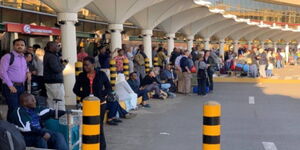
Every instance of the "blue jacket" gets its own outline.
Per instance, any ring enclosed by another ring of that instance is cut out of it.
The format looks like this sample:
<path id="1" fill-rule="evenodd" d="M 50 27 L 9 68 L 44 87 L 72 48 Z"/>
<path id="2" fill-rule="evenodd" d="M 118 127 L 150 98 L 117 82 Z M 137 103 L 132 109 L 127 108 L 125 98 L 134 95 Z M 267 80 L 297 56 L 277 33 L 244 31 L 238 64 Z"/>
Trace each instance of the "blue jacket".
<path id="1" fill-rule="evenodd" d="M 16 127 L 20 130 L 23 135 L 27 135 L 29 136 L 31 135 L 42 136 L 44 135 L 46 131 L 42 126 L 43 121 L 45 121 L 51 118 L 54 118 L 55 116 L 55 110 L 54 110 L 47 108 L 38 107 L 33 110 L 36 115 L 39 116 L 39 121 L 41 125 L 42 128 L 37 128 L 32 125 L 32 121 L 33 119 L 31 115 L 26 111 L 26 108 L 22 107 L 18 107 L 11 115 L 12 123 L 16 125 Z M 58 115 L 61 116 L 65 114 L 65 112 L 63 111 L 58 111 Z"/>

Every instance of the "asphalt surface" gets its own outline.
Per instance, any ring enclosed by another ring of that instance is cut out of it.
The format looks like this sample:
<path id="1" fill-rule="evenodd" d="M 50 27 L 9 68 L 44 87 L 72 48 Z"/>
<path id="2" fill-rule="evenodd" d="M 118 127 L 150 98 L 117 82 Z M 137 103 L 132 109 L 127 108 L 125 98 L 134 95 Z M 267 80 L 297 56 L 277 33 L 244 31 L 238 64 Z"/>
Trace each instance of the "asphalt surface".
<path id="1" fill-rule="evenodd" d="M 142 108 L 135 112 L 139 116 L 129 120 L 124 120 L 119 126 L 110 126 L 106 125 L 105 130 L 108 150 L 202 150 L 202 109 L 203 103 L 210 100 L 214 100 L 220 102 L 222 106 L 222 116 L 221 120 L 222 128 L 222 133 L 221 140 L 222 150 L 277 150 L 272 147 L 265 149 L 262 142 L 270 142 L 274 144 L 278 150 L 300 150 L 300 92 L 296 89 L 300 89 L 300 85 L 276 84 L 257 84 L 235 83 L 216 83 L 214 93 L 204 97 L 200 97 L 195 95 L 189 96 L 178 95 L 176 99 L 169 99 L 165 101 L 155 100 L 150 101 L 152 108 Z M 254 101 L 249 102 L 249 96 L 254 97 Z"/>

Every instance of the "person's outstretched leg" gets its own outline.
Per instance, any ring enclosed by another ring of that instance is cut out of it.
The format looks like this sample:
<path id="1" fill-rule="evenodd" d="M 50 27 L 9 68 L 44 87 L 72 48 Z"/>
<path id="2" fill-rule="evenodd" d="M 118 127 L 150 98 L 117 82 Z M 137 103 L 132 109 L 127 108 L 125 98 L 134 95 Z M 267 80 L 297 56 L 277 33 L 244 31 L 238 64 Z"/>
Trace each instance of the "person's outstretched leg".
<path id="1" fill-rule="evenodd" d="M 50 132 L 51 137 L 48 141 L 48 143 L 49 147 L 47 148 L 53 148 L 59 150 L 68 150 L 68 146 L 66 141 L 64 137 L 61 133 L 55 132 Z"/>

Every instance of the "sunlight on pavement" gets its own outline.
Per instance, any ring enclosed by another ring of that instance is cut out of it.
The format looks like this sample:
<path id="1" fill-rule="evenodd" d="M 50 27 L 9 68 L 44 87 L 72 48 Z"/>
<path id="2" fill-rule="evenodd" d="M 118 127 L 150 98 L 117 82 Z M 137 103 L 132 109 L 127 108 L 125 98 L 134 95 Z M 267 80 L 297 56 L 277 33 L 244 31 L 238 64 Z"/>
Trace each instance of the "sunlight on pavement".
<path id="1" fill-rule="evenodd" d="M 287 96 L 298 99 L 300 100 L 300 95 L 299 91 L 300 87 L 300 84 L 264 84 L 260 83 L 262 84 L 256 84 L 256 86 L 261 88 L 264 94 L 271 95 L 278 95 Z"/>

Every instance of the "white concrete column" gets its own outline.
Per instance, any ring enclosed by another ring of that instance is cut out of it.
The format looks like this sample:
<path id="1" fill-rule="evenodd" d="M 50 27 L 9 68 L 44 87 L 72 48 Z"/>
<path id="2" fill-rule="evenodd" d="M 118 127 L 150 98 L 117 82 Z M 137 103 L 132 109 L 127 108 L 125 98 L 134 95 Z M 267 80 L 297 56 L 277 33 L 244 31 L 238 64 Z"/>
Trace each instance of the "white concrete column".
<path id="1" fill-rule="evenodd" d="M 53 41 L 54 39 L 53 40 L 53 35 L 50 35 L 49 37 L 49 41 Z"/>
<path id="2" fill-rule="evenodd" d="M 289 48 L 290 50 L 289 42 L 286 42 L 285 51 L 285 62 L 288 63 L 289 59 Z"/>
<path id="3" fill-rule="evenodd" d="M 277 46 L 277 42 L 273 42 L 274 53 L 275 52 L 277 52 L 278 47 Z"/>
<path id="4" fill-rule="evenodd" d="M 122 48 L 122 38 L 121 33 L 123 30 L 123 24 L 110 24 L 109 27 L 108 26 L 111 36 L 111 40 L 110 47 L 112 52 L 117 48 Z"/>
<path id="5" fill-rule="evenodd" d="M 176 33 L 169 33 L 167 34 L 168 42 L 168 56 L 170 56 L 172 51 L 173 51 L 173 50 L 175 46 L 174 38 L 176 37 L 175 34 Z"/>
<path id="6" fill-rule="evenodd" d="M 76 99 L 75 95 L 72 90 L 75 82 L 75 63 L 77 60 L 77 54 L 76 45 L 77 47 L 76 40 L 76 29 L 74 24 L 78 21 L 77 14 L 78 13 L 58 13 L 58 20 L 61 21 L 65 21 L 63 22 L 65 23 L 60 25 L 61 31 L 62 53 L 62 57 L 69 60 L 69 62 L 66 67 L 63 73 L 64 77 L 64 81 L 65 95 L 66 105 L 75 105 L 76 103 Z"/>
<path id="7" fill-rule="evenodd" d="M 210 38 L 205 38 L 204 41 L 205 42 L 204 45 L 204 49 L 206 50 L 210 50 Z"/>
<path id="8" fill-rule="evenodd" d="M 10 41 L 10 47 L 13 47 L 13 41 L 16 39 L 18 39 L 18 33 L 16 32 L 12 33 L 11 32 Z"/>
<path id="9" fill-rule="evenodd" d="M 13 33 L 13 38 L 14 40 L 19 38 L 18 33 L 16 32 Z"/>
<path id="10" fill-rule="evenodd" d="M 224 58 L 224 51 L 225 39 L 220 39 L 219 43 L 220 42 L 219 44 L 220 48 L 219 47 L 220 53 L 220 57 L 221 55 L 223 60 Z"/>
<path id="11" fill-rule="evenodd" d="M 234 40 L 234 52 L 237 53 L 238 53 L 239 47 L 239 40 Z"/>
<path id="12" fill-rule="evenodd" d="M 297 45 L 297 49 L 300 49 L 300 41 Z"/>
<path id="13" fill-rule="evenodd" d="M 149 58 L 150 62 L 150 67 L 152 67 L 152 39 L 153 31 L 151 30 L 142 30 L 143 39 L 144 51 L 148 58 Z"/>
<path id="14" fill-rule="evenodd" d="M 194 35 L 189 35 L 187 38 L 187 47 L 189 51 L 192 51 L 194 39 Z"/>
<path id="15" fill-rule="evenodd" d="M 252 41 L 248 41 L 248 50 L 252 50 Z"/>
<path id="16" fill-rule="evenodd" d="M 261 45 L 261 48 L 264 49 L 265 49 L 265 42 L 264 41 L 260 41 Z"/>

